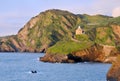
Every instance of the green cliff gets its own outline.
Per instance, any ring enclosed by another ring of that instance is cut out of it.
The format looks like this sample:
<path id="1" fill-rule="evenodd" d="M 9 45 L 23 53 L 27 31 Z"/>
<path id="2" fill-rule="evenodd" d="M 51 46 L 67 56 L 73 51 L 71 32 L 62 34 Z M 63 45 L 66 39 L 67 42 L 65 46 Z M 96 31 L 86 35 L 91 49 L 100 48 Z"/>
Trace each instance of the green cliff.
<path id="1" fill-rule="evenodd" d="M 99 15 L 95 15 L 91 16 L 86 14 L 74 14 L 70 12 L 61 10 L 54 9 L 52 10 L 48 10 L 44 12 L 42 12 L 38 15 L 32 18 L 31 19 L 28 23 L 24 25 L 24 27 L 19 30 L 18 34 L 13 36 L 1 37 L 0 40 L 0 51 L 13 52 L 45 52 L 51 54 L 60 54 L 67 55 L 72 53 L 76 51 L 87 49 L 96 44 L 104 45 L 113 46 L 117 48 L 117 50 L 119 50 L 120 44 L 119 45 L 120 41 L 120 31 L 117 30 L 120 29 L 119 25 L 120 19 L 119 17 L 115 18 L 109 17 L 110 16 Z M 84 33 L 80 35 L 76 35 L 75 32 L 79 25 L 84 31 Z"/>
<path id="2" fill-rule="evenodd" d="M 4 37 L 0 38 L 0 51 L 20 51 L 37 52 L 42 52 L 46 51 L 47 48 L 53 45 L 57 42 L 64 39 L 69 39 L 73 34 L 76 27 L 77 29 L 77 27 L 81 21 L 81 20 L 78 16 L 71 13 L 67 11 L 55 10 L 48 10 L 44 12 L 43 12 L 36 16 L 32 18 L 31 19 L 23 28 L 21 28 L 16 36 Z"/>

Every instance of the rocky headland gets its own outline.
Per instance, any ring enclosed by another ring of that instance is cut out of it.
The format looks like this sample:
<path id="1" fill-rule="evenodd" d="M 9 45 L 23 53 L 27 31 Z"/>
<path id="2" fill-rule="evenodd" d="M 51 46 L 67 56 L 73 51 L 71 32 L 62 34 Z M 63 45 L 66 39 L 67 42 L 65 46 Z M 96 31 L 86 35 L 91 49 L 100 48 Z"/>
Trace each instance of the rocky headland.
<path id="1" fill-rule="evenodd" d="M 91 16 L 86 14 L 74 14 L 70 12 L 62 10 L 52 9 L 53 10 L 48 10 L 44 12 L 42 12 L 36 16 L 34 17 L 24 25 L 24 27 L 19 30 L 17 35 L 8 36 L 4 37 L 0 37 L 0 51 L 3 52 L 42 52 L 46 53 L 44 57 L 40 60 L 47 62 L 78 62 L 85 61 L 106 62 L 110 62 L 110 63 L 116 59 L 116 55 L 120 54 L 119 53 L 120 47 L 120 26 L 119 21 L 120 23 L 120 17 L 113 18 L 113 17 L 106 16 L 102 15 L 95 15 Z"/>
<path id="2" fill-rule="evenodd" d="M 48 62 L 54 62 L 52 63 L 58 62 L 63 63 L 67 63 L 86 62 L 84 61 L 91 62 L 114 63 L 112 67 L 108 73 L 107 77 L 109 81 L 119 81 L 119 66 L 120 64 L 118 60 L 115 60 L 118 58 L 116 57 L 120 55 L 120 17 L 113 18 L 113 17 L 101 15 L 93 15 L 93 16 L 85 14 L 74 14 L 70 12 L 62 10 L 52 9 L 53 10 L 48 10 L 44 12 L 42 12 L 36 16 L 34 17 L 24 25 L 24 27 L 19 30 L 17 35 L 8 36 L 4 37 L 0 37 L 0 52 L 43 52 L 47 54 L 43 55 L 45 56 L 40 58 L 41 61 Z"/>
<path id="3" fill-rule="evenodd" d="M 117 55 L 117 60 L 113 62 L 112 66 L 108 72 L 107 75 L 107 81 L 120 81 L 120 54 L 118 57 Z"/>
<path id="4" fill-rule="evenodd" d="M 47 54 L 43 55 L 45 56 L 40 58 L 41 61 L 48 62 L 54 62 L 52 63 L 58 62 L 63 63 L 67 63 L 86 62 L 84 61 L 91 62 L 92 62 L 113 63 L 112 67 L 108 73 L 107 76 L 108 81 L 120 81 L 120 71 L 119 73 L 120 67 L 120 63 L 119 59 L 120 51 L 120 17 L 113 18 L 113 17 L 101 15 L 93 15 L 93 16 L 85 14 L 74 14 L 70 12 L 62 10 L 52 9 L 53 10 L 48 10 L 44 12 L 42 12 L 36 16 L 34 17 L 24 25 L 24 27 L 20 29 L 17 35 L 8 36 L 4 37 L 0 37 L 0 52 L 43 52 Z"/>
<path id="5" fill-rule="evenodd" d="M 90 47 L 83 50 L 79 50 L 71 53 L 69 54 L 64 55 L 66 54 L 54 54 L 46 53 L 46 54 L 45 56 L 40 58 L 41 61 L 47 62 L 51 62 L 56 63 L 54 62 L 69 63 L 84 62 L 98 62 L 107 63 L 111 63 L 117 60 L 115 59 L 117 58 L 116 56 L 120 54 L 120 52 L 116 50 L 117 49 L 113 46 L 111 46 L 103 45 L 95 44 Z"/>

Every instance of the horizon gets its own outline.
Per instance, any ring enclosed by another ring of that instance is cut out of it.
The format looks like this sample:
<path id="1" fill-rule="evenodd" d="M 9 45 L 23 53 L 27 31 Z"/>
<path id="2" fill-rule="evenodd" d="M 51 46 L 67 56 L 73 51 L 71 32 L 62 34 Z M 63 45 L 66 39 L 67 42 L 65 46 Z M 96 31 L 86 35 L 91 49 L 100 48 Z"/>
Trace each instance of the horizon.
<path id="1" fill-rule="evenodd" d="M 1 4 L 0 11 L 0 37 L 10 35 L 16 35 L 21 28 L 33 17 L 39 14 L 40 13 L 50 9 L 56 9 L 65 10 L 75 14 L 82 14 L 95 15 L 99 14 L 102 15 L 115 17 L 120 16 L 120 1 L 118 0 L 105 0 L 107 1 L 102 0 L 98 1 L 96 0 L 86 1 L 80 0 L 76 1 L 70 0 L 62 1 L 64 0 L 59 1 L 51 0 L 53 1 L 48 0 L 44 1 L 35 0 L 37 1 L 22 0 L 18 1 L 14 0 L 9 1 L 6 0 L 2 1 L 1 0 L 0 6 Z"/>

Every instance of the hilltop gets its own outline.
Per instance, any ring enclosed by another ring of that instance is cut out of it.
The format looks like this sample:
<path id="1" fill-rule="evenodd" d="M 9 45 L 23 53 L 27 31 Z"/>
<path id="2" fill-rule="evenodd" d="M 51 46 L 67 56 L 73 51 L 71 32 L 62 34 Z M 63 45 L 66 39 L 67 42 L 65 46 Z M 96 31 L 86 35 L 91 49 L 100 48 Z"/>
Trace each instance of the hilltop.
<path id="1" fill-rule="evenodd" d="M 47 48 L 53 45 L 57 42 L 67 37 L 68 38 L 72 36 L 73 31 L 81 21 L 81 19 L 77 16 L 67 11 L 55 10 L 48 10 L 44 12 L 43 12 L 36 16 L 30 19 L 26 25 L 25 23 L 25 26 L 19 30 L 18 34 L 14 36 L 12 36 L 0 38 L 0 51 L 5 51 L 24 52 L 26 51 L 31 52 L 45 52 Z"/>

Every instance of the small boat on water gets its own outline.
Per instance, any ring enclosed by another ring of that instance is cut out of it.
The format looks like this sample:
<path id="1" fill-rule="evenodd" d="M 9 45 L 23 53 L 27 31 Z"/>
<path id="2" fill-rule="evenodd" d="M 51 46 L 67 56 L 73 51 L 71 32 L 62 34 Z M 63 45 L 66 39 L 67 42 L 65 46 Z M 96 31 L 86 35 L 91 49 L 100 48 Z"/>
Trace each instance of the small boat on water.
<path id="1" fill-rule="evenodd" d="M 37 73 L 37 71 L 35 70 L 33 71 L 32 69 L 31 73 Z"/>

